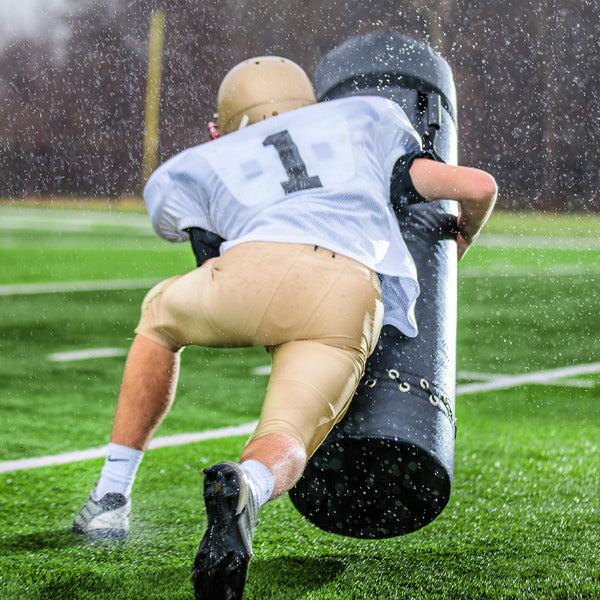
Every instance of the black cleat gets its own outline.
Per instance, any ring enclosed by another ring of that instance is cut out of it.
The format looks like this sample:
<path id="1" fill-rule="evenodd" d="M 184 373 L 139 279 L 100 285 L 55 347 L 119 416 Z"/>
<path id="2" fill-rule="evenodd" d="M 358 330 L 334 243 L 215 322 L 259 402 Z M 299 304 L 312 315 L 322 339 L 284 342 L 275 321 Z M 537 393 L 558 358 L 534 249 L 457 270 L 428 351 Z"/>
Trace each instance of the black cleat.
<path id="1" fill-rule="evenodd" d="M 246 580 L 248 564 L 252 554 L 251 547 L 257 520 L 258 508 L 255 503 L 247 477 L 238 464 L 227 462 L 222 462 L 205 469 L 204 496 L 207 514 L 207 529 L 200 543 L 194 563 L 192 574 L 196 600 L 241 600 Z"/>

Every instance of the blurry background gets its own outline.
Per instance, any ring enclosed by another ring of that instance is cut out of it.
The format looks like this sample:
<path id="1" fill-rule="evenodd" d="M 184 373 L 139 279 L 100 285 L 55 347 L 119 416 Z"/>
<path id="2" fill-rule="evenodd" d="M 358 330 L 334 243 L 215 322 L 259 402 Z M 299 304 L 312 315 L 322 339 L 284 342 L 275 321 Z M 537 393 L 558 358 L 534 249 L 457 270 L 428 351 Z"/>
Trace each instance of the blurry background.
<path id="1" fill-rule="evenodd" d="M 212 119 L 218 83 L 233 64 L 252 55 L 277 54 L 292 58 L 311 74 L 324 54 L 350 37 L 378 30 L 398 31 L 430 44 L 447 59 L 453 70 L 458 91 L 460 162 L 487 169 L 495 175 L 501 188 L 500 208 L 600 211 L 600 93 L 600 44 L 597 33 L 600 20 L 600 3 L 595 0 L 369 0 L 291 2 L 286 0 L 172 0 L 161 2 L 139 0 L 0 0 L 0 198 L 62 195 L 117 198 L 140 194 L 149 21 L 152 9 L 164 8 L 166 16 L 160 120 L 159 157 L 160 163 L 186 147 L 207 141 L 206 123 Z"/>

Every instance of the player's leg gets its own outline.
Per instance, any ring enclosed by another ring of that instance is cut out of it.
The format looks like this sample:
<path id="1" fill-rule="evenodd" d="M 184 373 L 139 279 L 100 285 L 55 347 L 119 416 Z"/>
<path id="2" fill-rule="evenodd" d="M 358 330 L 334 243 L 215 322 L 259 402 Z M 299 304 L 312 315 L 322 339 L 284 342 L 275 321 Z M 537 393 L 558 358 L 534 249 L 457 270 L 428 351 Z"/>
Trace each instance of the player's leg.
<path id="1" fill-rule="evenodd" d="M 323 441 L 333 427 L 345 413 L 363 372 L 367 353 L 357 348 L 339 348 L 311 340 L 300 340 L 284 344 L 272 350 L 272 371 L 258 424 L 241 456 L 242 462 L 251 459 L 263 462 L 272 471 L 274 478 L 274 487 L 271 498 L 275 498 L 289 490 L 301 476 L 308 459 Z"/>
<path id="2" fill-rule="evenodd" d="M 379 334 L 383 312 L 378 279 L 372 271 L 355 261 L 322 248 L 306 245 L 251 243 L 233 248 L 218 259 L 213 279 L 219 284 L 213 286 L 211 302 L 204 304 L 210 307 L 210 321 L 218 324 L 221 334 L 229 339 L 272 347 L 273 371 L 263 410 L 263 420 L 270 410 L 270 398 L 284 396 L 289 381 L 293 380 L 296 387 L 304 389 L 311 402 L 316 390 L 328 415 L 321 425 L 314 426 L 313 414 L 302 406 L 288 403 L 287 410 L 303 431 L 311 431 L 311 439 L 300 440 L 300 448 L 293 442 L 299 440 L 297 431 L 273 429 L 262 433 L 285 434 L 287 441 L 265 439 L 260 442 L 262 463 L 273 472 L 274 495 L 278 495 L 289 489 L 302 473 L 306 456 L 300 457 L 301 449 L 310 447 L 312 453 L 325 437 L 336 414 L 340 412 L 339 397 L 347 402 L 362 373 L 366 359 L 373 349 Z M 259 450 L 251 444 L 242 458 L 242 462 Z M 285 392 L 274 391 L 280 385 Z M 280 374 L 279 364 L 285 365 Z M 188 329 L 187 336 L 195 335 Z M 290 449 L 283 452 L 284 445 Z"/>
<path id="3" fill-rule="evenodd" d="M 248 564 L 252 556 L 252 544 L 260 506 L 290 489 L 302 474 L 306 461 L 346 409 L 365 365 L 356 352 L 329 347 L 314 341 L 297 341 L 285 344 L 273 350 L 273 369 L 258 427 L 242 453 L 240 464 L 220 463 L 205 470 L 204 494 L 208 523 L 194 562 L 193 577 L 197 600 L 220 598 L 242 599 Z"/>
<path id="4" fill-rule="evenodd" d="M 136 330 L 137 334 L 127 360 L 106 460 L 96 487 L 75 519 L 72 529 L 94 539 L 124 539 L 128 533 L 129 497 L 138 467 L 152 435 L 170 409 L 174 398 L 179 364 L 179 349 L 185 345 L 226 346 L 252 345 L 257 322 L 266 308 L 259 302 L 253 304 L 244 298 L 267 298 L 270 293 L 268 285 L 254 278 L 251 282 L 255 287 L 246 294 L 239 294 L 240 289 L 249 290 L 242 282 L 249 270 L 244 261 L 244 252 L 236 250 L 185 275 L 171 278 L 160 283 L 149 292 L 143 302 L 141 320 Z M 248 259 L 249 266 L 263 264 L 264 249 L 259 246 L 254 250 L 259 251 Z M 278 262 L 272 257 L 269 272 L 275 288 L 277 278 L 286 271 L 277 272 Z"/>
<path id="5" fill-rule="evenodd" d="M 220 463 L 206 470 L 204 493 L 208 519 L 208 526 L 195 558 L 193 576 L 197 600 L 212 598 L 230 598 L 234 600 L 242 597 L 259 507 L 269 499 L 274 498 L 290 489 L 302 474 L 308 457 L 314 452 L 346 410 L 364 370 L 366 359 L 374 348 L 381 327 L 382 311 L 378 282 L 371 278 L 355 277 L 343 271 L 335 273 L 341 283 L 335 286 L 336 293 L 330 294 L 321 288 L 318 311 L 309 310 L 299 320 L 303 325 L 292 335 L 304 338 L 315 334 L 320 340 L 304 339 L 285 343 L 271 349 L 273 361 L 271 375 L 258 427 L 249 441 L 241 457 L 241 464 Z M 277 321 L 284 321 L 286 306 L 277 307 L 278 302 L 274 301 L 268 306 Z M 273 322 L 262 323 L 266 336 L 277 329 Z M 357 289 L 357 294 L 352 294 L 347 283 L 353 279 Z M 356 306 L 344 306 L 348 299 L 354 299 Z"/>
<path id="6" fill-rule="evenodd" d="M 248 443 L 241 456 L 240 462 L 243 466 L 250 461 L 258 461 L 266 467 L 271 475 L 273 481 L 271 493 L 267 496 L 267 500 L 274 499 L 292 488 L 301 475 L 308 459 L 304 445 L 297 438 L 285 433 L 276 432 L 266 434 Z"/>
<path id="7" fill-rule="evenodd" d="M 180 362 L 178 346 L 171 341 L 157 337 L 153 339 L 138 334 L 131 346 L 125 367 L 109 444 L 104 465 L 94 488 L 73 523 L 73 531 L 94 540 L 122 540 L 127 537 L 129 529 L 130 495 L 137 471 L 152 435 L 170 409 L 175 395 Z M 157 304 L 166 289 L 176 281 L 177 277 L 162 282 L 153 288 L 147 295 L 142 306 L 142 316 L 140 325 L 143 329 L 156 320 Z"/>
<path id="8" fill-rule="evenodd" d="M 133 342 L 126 363 L 111 435 L 111 442 L 139 450 L 145 451 L 154 432 L 168 412 L 174 400 L 179 369 L 180 355 L 148 338 L 138 335 Z"/>
<path id="9" fill-rule="evenodd" d="M 75 519 L 73 526 L 75 532 L 83 534 L 92 539 L 120 540 L 127 536 L 131 489 L 140 463 L 153 433 L 169 410 L 174 398 L 179 365 L 179 353 L 170 350 L 145 337 L 137 336 L 132 344 L 126 363 L 109 446 L 100 477 L 81 511 Z"/>

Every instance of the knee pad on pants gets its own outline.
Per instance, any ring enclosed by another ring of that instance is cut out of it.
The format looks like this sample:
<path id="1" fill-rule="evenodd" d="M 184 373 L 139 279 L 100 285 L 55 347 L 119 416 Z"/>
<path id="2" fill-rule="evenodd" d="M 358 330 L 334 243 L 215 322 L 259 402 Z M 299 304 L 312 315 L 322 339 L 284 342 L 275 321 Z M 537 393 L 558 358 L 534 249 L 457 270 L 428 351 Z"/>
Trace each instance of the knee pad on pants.
<path id="1" fill-rule="evenodd" d="M 169 330 L 168 320 L 165 320 L 162 309 L 162 302 L 163 296 L 166 291 L 181 276 L 175 276 L 159 283 L 152 288 L 146 295 L 142 304 L 141 315 L 140 321 L 135 331 L 136 333 L 145 337 L 174 352 L 179 350 L 183 346 Z"/>

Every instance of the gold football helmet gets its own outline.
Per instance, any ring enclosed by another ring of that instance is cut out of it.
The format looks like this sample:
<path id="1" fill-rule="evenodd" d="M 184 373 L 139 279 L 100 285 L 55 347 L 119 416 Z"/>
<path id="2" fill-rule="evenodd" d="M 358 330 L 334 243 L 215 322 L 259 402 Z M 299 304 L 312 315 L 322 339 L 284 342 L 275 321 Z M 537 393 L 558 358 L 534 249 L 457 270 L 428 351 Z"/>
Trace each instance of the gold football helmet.
<path id="1" fill-rule="evenodd" d="M 221 134 L 229 133 L 245 126 L 300 107 L 316 103 L 316 97 L 311 81 L 301 67 L 292 61 L 284 58 L 272 56 L 249 58 L 231 69 L 222 81 L 217 98 L 217 123 Z"/>

